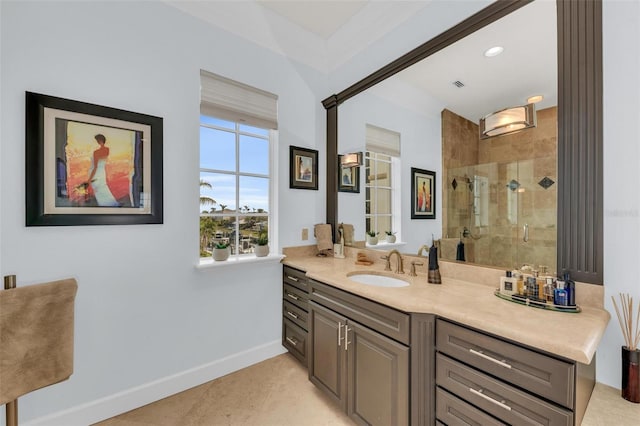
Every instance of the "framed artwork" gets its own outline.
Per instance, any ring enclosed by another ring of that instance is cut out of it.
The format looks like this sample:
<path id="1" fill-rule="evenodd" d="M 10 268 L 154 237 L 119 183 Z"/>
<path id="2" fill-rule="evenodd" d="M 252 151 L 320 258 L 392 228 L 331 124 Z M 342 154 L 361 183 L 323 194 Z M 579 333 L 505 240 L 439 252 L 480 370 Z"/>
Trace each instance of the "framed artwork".
<path id="1" fill-rule="evenodd" d="M 26 226 L 118 225 L 135 224 L 163 224 L 163 122 L 162 118 L 30 92 L 26 92 Z"/>
<path id="2" fill-rule="evenodd" d="M 359 184 L 360 186 L 360 167 L 356 166 L 352 167 L 341 167 L 341 161 L 342 155 L 338 155 L 338 165 L 337 169 L 339 173 L 338 180 L 338 192 L 344 192 L 359 193 L 360 191 Z"/>
<path id="3" fill-rule="evenodd" d="M 318 190 L 318 151 L 316 150 L 290 146 L 290 188 Z"/>
<path id="4" fill-rule="evenodd" d="M 411 168 L 411 198 L 412 202 L 411 209 L 411 219 L 436 219 L 435 210 L 436 206 L 435 187 L 435 172 L 415 168 Z"/>

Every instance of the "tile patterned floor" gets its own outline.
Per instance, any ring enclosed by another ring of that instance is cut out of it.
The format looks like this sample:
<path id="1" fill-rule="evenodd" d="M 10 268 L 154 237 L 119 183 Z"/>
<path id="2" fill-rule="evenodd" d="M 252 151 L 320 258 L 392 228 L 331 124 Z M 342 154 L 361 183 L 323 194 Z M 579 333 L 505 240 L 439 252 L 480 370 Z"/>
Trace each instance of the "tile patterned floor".
<path id="1" fill-rule="evenodd" d="M 96 424 L 102 426 L 269 426 L 350 426 L 355 425 L 337 406 L 308 381 L 306 369 L 289 354 L 284 354 L 170 397 Z M 619 390 L 597 383 L 588 408 L 582 426 L 640 426 L 640 404 L 633 404 L 621 398 Z"/>
<path id="2" fill-rule="evenodd" d="M 583 420 L 582 426 L 640 426 L 640 404 L 628 402 L 621 397 L 620 390 L 598 383 L 595 388 L 593 393 Z"/>
<path id="3" fill-rule="evenodd" d="M 221 426 L 225 425 L 268 426 L 304 425 L 313 426 L 350 426 L 355 425 L 338 407 L 323 394 L 308 380 L 307 371 L 295 358 L 288 354 L 284 354 L 207 383 L 97 424 L 101 426 Z"/>

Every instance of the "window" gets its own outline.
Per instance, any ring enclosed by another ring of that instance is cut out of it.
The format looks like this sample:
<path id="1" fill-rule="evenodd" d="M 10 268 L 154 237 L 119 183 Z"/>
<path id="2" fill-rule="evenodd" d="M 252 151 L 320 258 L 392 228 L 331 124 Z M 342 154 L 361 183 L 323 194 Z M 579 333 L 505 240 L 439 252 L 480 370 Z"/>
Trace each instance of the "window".
<path id="1" fill-rule="evenodd" d="M 366 231 L 376 231 L 383 237 L 386 231 L 400 232 L 400 207 L 398 191 L 394 191 L 394 182 L 398 181 L 400 146 L 400 134 L 395 132 L 370 125 L 366 125 L 366 140 L 367 150 L 365 154 L 365 217 Z"/>
<path id="2" fill-rule="evenodd" d="M 238 256 L 252 254 L 257 238 L 264 234 L 270 237 L 273 201 L 272 152 L 276 123 L 263 116 L 257 118 L 255 111 L 251 111 L 252 103 L 248 101 L 247 95 L 263 95 L 265 93 L 209 73 L 201 72 L 202 92 L 200 126 L 200 257 L 210 257 L 216 244 L 228 244 L 232 255 Z M 274 115 L 276 98 L 268 93 L 266 101 L 272 103 Z M 223 104 L 234 96 L 237 101 L 232 108 Z M 223 100 L 216 98 L 221 92 Z"/>
<path id="3" fill-rule="evenodd" d="M 370 151 L 366 151 L 365 158 L 366 183 L 365 206 L 366 230 L 379 232 L 381 236 L 385 236 L 385 231 L 392 230 L 393 211 L 391 177 L 392 164 L 390 156 Z"/>

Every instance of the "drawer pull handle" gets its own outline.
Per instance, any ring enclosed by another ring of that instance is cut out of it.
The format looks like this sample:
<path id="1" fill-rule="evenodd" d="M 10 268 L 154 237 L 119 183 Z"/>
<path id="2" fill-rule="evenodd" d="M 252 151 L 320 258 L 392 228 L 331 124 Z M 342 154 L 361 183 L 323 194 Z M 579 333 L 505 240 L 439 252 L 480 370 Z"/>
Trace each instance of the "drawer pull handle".
<path id="1" fill-rule="evenodd" d="M 288 315 L 293 318 L 296 319 L 300 318 L 294 313 L 290 311 L 287 311 L 287 315 Z"/>
<path id="2" fill-rule="evenodd" d="M 292 299 L 297 301 L 298 300 L 300 299 L 296 296 L 290 293 L 287 293 L 287 296 Z"/>
<path id="3" fill-rule="evenodd" d="M 345 352 L 346 350 L 347 352 L 349 343 L 351 343 L 348 338 L 348 333 L 353 329 L 350 329 L 345 323 L 345 334 L 344 338 L 345 342 Z"/>
<path id="4" fill-rule="evenodd" d="M 297 346 L 297 341 L 294 339 L 290 337 L 286 337 L 286 340 L 290 343 L 295 346 Z"/>
<path id="5" fill-rule="evenodd" d="M 482 389 L 478 390 L 472 389 L 474 388 L 469 388 L 469 391 L 478 396 L 508 411 L 511 411 L 511 407 L 506 404 L 503 402 L 498 401 L 484 394 Z"/>
<path id="6" fill-rule="evenodd" d="M 470 352 L 475 355 L 499 365 L 506 368 L 511 369 L 512 367 L 511 365 L 503 361 L 498 360 L 485 354 L 480 351 L 477 351 L 473 349 L 469 349 L 469 353 Z"/>
<path id="7" fill-rule="evenodd" d="M 287 274 L 287 278 L 292 281 L 297 282 L 299 281 L 298 278 L 288 275 Z"/>

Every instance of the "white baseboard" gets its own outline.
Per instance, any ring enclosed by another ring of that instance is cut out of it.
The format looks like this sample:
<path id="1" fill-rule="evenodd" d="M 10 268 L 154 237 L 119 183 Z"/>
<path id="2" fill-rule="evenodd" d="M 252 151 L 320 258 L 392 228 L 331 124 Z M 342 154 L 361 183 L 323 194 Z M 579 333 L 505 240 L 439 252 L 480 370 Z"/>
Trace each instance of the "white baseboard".
<path id="1" fill-rule="evenodd" d="M 24 426 L 86 426 L 101 421 L 191 388 L 262 361 L 286 352 L 282 345 L 280 339 L 224 358 L 189 370 L 148 383 L 87 403 L 62 411 L 38 418 L 24 424 Z"/>

